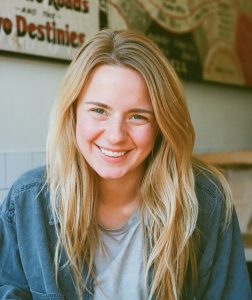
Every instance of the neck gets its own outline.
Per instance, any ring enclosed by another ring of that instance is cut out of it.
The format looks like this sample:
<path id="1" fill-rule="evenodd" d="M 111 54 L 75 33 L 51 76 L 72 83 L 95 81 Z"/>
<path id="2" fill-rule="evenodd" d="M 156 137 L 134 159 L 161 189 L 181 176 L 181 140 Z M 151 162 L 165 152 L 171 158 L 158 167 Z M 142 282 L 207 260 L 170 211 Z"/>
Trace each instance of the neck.
<path id="1" fill-rule="evenodd" d="M 128 180 L 122 179 L 106 179 L 100 178 L 98 184 L 99 194 L 98 198 L 100 203 L 107 206 L 113 206 L 114 208 L 118 208 L 132 204 L 134 202 L 138 201 L 138 192 L 141 180 L 140 176 L 134 177 L 136 176 L 129 176 Z"/>
<path id="2" fill-rule="evenodd" d="M 97 210 L 97 214 L 98 222 L 106 228 L 113 228 L 111 229 L 121 228 L 121 227 L 140 205 L 140 199 L 138 193 L 139 188 L 142 177 L 134 175 L 136 176 L 128 176 L 127 180 L 123 179 L 107 180 L 100 178 L 98 184 L 99 191 L 98 195 Z"/>

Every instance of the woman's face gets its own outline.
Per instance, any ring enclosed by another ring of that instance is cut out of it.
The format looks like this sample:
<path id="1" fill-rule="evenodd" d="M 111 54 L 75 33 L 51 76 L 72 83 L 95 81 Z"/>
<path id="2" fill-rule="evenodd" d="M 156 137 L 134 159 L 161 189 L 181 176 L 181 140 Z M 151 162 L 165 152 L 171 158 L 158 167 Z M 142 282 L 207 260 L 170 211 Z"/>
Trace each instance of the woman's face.
<path id="1" fill-rule="evenodd" d="M 134 175 L 135 176 L 141 176 L 143 169 L 143 163 L 146 158 L 153 148 L 157 131 L 157 126 L 150 98 L 147 87 L 143 78 L 137 71 L 132 68 L 108 65 L 102 65 L 95 68 L 90 76 L 79 97 L 77 108 L 76 135 L 77 143 L 82 154 L 88 163 L 98 175 L 105 179 L 119 179 Z"/>

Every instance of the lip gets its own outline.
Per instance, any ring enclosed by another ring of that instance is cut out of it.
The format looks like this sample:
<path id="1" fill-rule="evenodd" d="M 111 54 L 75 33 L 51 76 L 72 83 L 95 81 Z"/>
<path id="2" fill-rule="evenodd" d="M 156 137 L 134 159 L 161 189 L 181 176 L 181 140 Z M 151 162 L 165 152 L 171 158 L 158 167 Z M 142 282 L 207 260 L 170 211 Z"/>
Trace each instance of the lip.
<path id="1" fill-rule="evenodd" d="M 128 150 L 120 149 L 111 149 L 103 147 L 100 146 L 95 144 L 97 147 L 102 158 L 109 162 L 119 162 L 123 160 L 127 157 L 129 153 L 132 149 Z M 111 155 L 106 155 L 105 151 L 110 152 L 118 153 L 120 155 L 116 156 Z M 120 154 L 120 153 L 125 153 L 121 155 Z"/>

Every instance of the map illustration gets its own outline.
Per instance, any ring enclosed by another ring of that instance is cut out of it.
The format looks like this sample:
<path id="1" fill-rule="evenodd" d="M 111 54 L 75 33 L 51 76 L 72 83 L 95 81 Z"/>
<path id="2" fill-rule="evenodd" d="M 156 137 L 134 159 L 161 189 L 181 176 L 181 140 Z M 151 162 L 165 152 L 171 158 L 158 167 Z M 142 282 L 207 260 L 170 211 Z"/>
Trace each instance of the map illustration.
<path id="1" fill-rule="evenodd" d="M 173 0 L 110 0 L 106 4 L 108 19 L 108 27 L 116 29 L 130 28 L 143 32 L 157 43 L 170 60 L 180 77 L 188 80 L 207 81 L 243 86 L 252 87 L 252 1 L 250 0 Z M 105 1 L 100 1 L 104 5 Z"/>

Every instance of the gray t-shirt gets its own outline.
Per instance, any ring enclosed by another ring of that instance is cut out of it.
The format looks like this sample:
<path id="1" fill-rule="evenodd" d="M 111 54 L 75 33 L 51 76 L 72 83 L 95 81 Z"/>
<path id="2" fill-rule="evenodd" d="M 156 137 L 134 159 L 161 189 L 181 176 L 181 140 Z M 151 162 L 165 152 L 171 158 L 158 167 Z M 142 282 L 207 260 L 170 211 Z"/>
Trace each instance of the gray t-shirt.
<path id="1" fill-rule="evenodd" d="M 104 300 L 108 299 L 119 300 L 127 300 L 132 299 L 137 300 L 141 300 L 145 299 L 144 288 L 143 254 L 141 224 L 139 211 L 136 211 L 134 215 L 119 229 L 111 230 L 106 229 L 100 226 L 100 237 L 106 249 L 106 253 L 99 247 L 96 248 L 95 255 L 95 269 L 98 285 L 94 287 L 95 292 L 94 297 L 95 300 Z"/>

